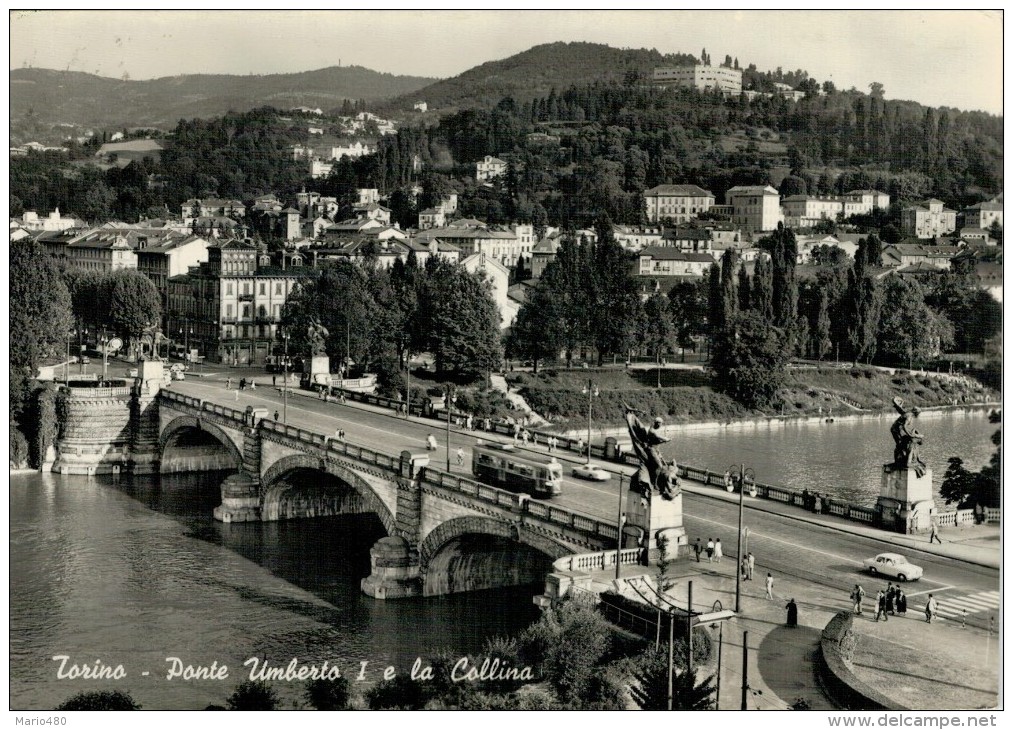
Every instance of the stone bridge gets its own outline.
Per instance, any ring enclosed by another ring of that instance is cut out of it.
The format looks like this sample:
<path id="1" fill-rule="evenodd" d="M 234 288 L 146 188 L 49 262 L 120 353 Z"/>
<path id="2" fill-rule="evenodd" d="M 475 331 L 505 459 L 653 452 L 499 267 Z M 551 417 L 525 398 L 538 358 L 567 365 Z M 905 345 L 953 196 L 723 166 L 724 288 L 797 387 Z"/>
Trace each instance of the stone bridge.
<path id="1" fill-rule="evenodd" d="M 364 592 L 377 598 L 444 594 L 542 581 L 554 561 L 564 556 L 615 547 L 618 533 L 615 525 L 429 467 L 428 458 L 405 451 L 398 455 L 387 454 L 231 408 L 163 390 L 156 396 L 158 435 L 155 462 L 160 473 L 218 470 L 234 471 L 221 485 L 221 503 L 213 516 L 223 522 L 263 521 L 372 512 L 378 517 L 388 535 L 371 548 L 372 574 L 361 582 Z"/>

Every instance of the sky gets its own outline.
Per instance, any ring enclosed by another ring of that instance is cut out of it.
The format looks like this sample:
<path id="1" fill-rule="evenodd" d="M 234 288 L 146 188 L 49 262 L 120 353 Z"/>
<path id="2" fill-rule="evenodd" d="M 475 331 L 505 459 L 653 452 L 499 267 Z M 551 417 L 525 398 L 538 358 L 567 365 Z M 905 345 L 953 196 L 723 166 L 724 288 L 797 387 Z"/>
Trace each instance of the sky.
<path id="1" fill-rule="evenodd" d="M 696 10 L 582 11 L 254 11 L 71 11 L 48 10 L 10 13 L 10 69 L 28 66 L 88 72 L 104 76 L 143 79 L 194 73 L 259 74 L 298 72 L 338 65 L 357 65 L 392 74 L 448 78 L 485 62 L 502 59 L 543 43 L 586 40 L 621 48 L 654 48 L 663 53 L 685 52 L 698 56 L 704 46 L 716 65 L 728 54 L 761 70 L 805 68 L 815 79 L 865 91 L 874 80 L 884 85 L 886 98 L 915 100 L 927 105 L 1002 113 L 1003 81 L 1002 11 L 772 11 Z"/>

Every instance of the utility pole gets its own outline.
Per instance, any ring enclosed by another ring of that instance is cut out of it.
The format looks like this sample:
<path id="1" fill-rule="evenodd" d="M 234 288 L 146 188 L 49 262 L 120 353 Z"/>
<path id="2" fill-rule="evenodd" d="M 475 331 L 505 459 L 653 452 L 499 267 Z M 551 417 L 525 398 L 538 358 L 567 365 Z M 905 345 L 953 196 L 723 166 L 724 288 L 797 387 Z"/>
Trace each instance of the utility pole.
<path id="1" fill-rule="evenodd" d="M 673 677 L 674 643 L 674 615 L 669 614 L 669 638 L 668 661 L 668 681 L 667 708 L 670 712 L 673 708 Z"/>
<path id="2" fill-rule="evenodd" d="M 692 609 L 693 601 L 693 582 L 689 580 L 688 585 L 687 614 L 687 671 L 692 675 L 693 667 L 693 613 Z"/>
<path id="3" fill-rule="evenodd" d="M 283 423 L 287 425 L 287 403 L 288 381 L 288 350 L 289 334 L 286 332 L 283 336 L 284 341 L 283 370 L 283 375 L 284 379 L 283 386 Z"/>
<path id="4" fill-rule="evenodd" d="M 715 710 L 720 710 L 720 705 L 721 675 L 722 661 L 723 637 L 723 626 L 724 622 L 723 621 L 718 624 L 719 630 L 719 645 L 717 657 L 716 685 Z"/>
<path id="5" fill-rule="evenodd" d="M 744 711 L 748 709 L 747 705 L 748 689 L 748 631 L 743 631 L 743 648 L 742 671 L 741 705 L 740 709 Z"/>

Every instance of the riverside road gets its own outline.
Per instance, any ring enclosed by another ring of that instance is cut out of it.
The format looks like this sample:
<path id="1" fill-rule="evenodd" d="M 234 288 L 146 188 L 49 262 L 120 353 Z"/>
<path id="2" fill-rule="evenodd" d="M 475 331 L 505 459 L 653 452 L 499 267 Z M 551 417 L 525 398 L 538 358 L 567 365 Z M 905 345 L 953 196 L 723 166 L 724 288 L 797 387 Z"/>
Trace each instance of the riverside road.
<path id="1" fill-rule="evenodd" d="M 769 512 L 761 500 L 746 499 L 745 525 L 749 528 L 748 548 L 756 557 L 756 585 L 761 585 L 765 573 L 840 589 L 839 608 L 850 607 L 848 595 L 854 583 L 862 583 L 871 599 L 887 579 L 875 578 L 862 570 L 862 561 L 881 552 L 898 551 L 896 546 L 872 535 L 853 534 L 788 516 Z M 288 424 L 330 435 L 344 428 L 347 441 L 393 454 L 406 450 L 424 454 L 426 436 L 432 432 L 441 447 L 430 455 L 436 467 L 446 468 L 446 424 L 437 420 L 397 417 L 389 409 L 324 401 L 303 392 L 289 391 L 287 415 Z M 899 551 L 926 570 L 924 579 L 905 587 L 909 597 L 909 611 L 919 611 L 928 592 L 941 599 L 969 596 L 967 623 L 983 627 L 999 611 L 973 608 L 982 602 L 972 597 L 999 591 L 999 570 L 924 552 L 915 547 Z M 684 490 L 684 521 L 690 540 L 720 538 L 724 546 L 725 561 L 735 561 L 738 506 L 717 489 L 702 486 L 693 493 Z M 584 461 L 569 452 L 556 453 L 567 475 L 562 494 L 551 502 L 603 519 L 616 519 L 618 473 L 630 474 L 633 468 L 595 461 L 614 473 L 611 481 L 591 483 L 569 477 L 571 466 Z M 270 413 L 283 411 L 283 397 L 277 388 L 262 383 L 254 390 L 240 391 L 237 403 L 235 392 L 225 390 L 224 375 L 172 383 L 169 390 L 234 407 L 266 407 Z M 479 438 L 507 440 L 503 437 L 451 427 L 451 472 L 471 477 L 470 448 Z M 460 446 L 466 454 L 464 466 L 456 466 L 456 451 Z M 680 455 L 690 464 L 692 455 Z M 796 508 L 800 519 L 808 514 Z M 257 380 L 269 383 L 269 376 Z"/>

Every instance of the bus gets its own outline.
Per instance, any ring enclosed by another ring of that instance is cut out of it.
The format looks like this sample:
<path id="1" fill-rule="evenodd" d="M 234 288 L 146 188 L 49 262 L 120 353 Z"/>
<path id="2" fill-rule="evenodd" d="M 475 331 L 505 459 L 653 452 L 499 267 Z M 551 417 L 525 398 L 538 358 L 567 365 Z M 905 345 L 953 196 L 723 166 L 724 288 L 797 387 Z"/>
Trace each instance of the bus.
<path id="1" fill-rule="evenodd" d="M 528 493 L 535 497 L 548 498 L 561 494 L 563 474 L 562 465 L 552 457 L 548 458 L 538 455 L 518 452 L 512 444 L 490 443 L 479 443 L 472 447 L 472 468 L 474 476 L 494 485 L 504 487 L 513 491 Z"/>

